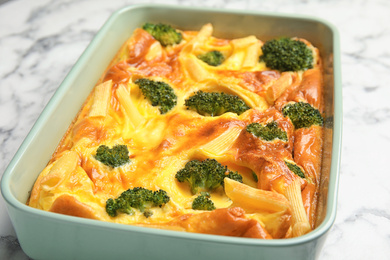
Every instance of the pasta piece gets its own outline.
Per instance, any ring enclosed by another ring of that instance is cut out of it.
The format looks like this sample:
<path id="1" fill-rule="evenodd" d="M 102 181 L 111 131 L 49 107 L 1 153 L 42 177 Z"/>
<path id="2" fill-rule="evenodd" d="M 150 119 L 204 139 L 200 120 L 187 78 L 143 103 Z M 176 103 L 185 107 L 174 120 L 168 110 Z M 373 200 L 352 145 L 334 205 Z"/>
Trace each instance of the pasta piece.
<path id="1" fill-rule="evenodd" d="M 111 97 L 111 93 L 112 85 L 113 85 L 112 80 L 110 80 L 102 83 L 97 86 L 96 87 L 94 93 L 93 102 L 91 107 L 89 111 L 89 117 L 100 117 L 98 116 L 104 117 L 106 116 L 108 107 L 109 107 Z"/>
<path id="2" fill-rule="evenodd" d="M 212 74 L 208 70 L 203 67 L 202 63 L 194 54 L 196 48 L 203 46 L 206 42 L 211 36 L 213 31 L 213 28 L 211 24 L 207 24 L 203 26 L 199 32 L 190 42 L 185 45 L 180 53 L 179 59 L 182 64 L 189 75 L 193 80 L 198 82 L 203 81 L 212 77 Z"/>
<path id="3" fill-rule="evenodd" d="M 150 61 L 157 58 L 161 57 L 163 54 L 163 49 L 161 45 L 157 40 L 156 42 L 151 45 L 148 52 L 147 53 L 145 57 L 145 60 Z"/>
<path id="4" fill-rule="evenodd" d="M 260 41 L 257 41 L 246 48 L 246 53 L 242 66 L 242 68 L 246 69 L 248 68 L 252 68 L 256 66 L 258 62 L 260 54 L 261 45 Z"/>
<path id="5" fill-rule="evenodd" d="M 302 128 L 297 130 L 294 135 L 295 139 L 294 144 L 294 158 L 295 162 L 303 167 L 308 178 L 318 186 L 320 180 L 321 166 L 322 147 L 323 145 L 322 139 L 323 133 L 323 128 L 319 126 L 312 126 L 309 128 Z"/>
<path id="6" fill-rule="evenodd" d="M 302 200 L 300 179 L 295 179 L 286 187 L 285 191 L 285 195 L 289 201 L 291 205 L 292 213 L 292 236 L 297 237 L 305 234 L 311 231 L 311 228 Z"/>
<path id="7" fill-rule="evenodd" d="M 292 99 L 297 102 L 302 101 L 306 102 L 310 104 L 314 107 L 320 109 L 318 110 L 323 111 L 323 104 L 322 97 L 323 95 L 321 86 L 323 85 L 322 78 L 322 72 L 318 69 L 309 69 L 303 73 L 302 81 L 298 89 L 291 98 Z"/>
<path id="8" fill-rule="evenodd" d="M 150 48 L 151 45 L 157 41 L 152 37 L 153 36 L 141 28 L 137 28 L 134 32 L 132 36 L 128 41 L 127 44 L 128 50 L 128 54 L 127 61 L 131 63 L 135 63 L 138 62 L 143 59 L 148 52 Z"/>
<path id="9" fill-rule="evenodd" d="M 130 94 L 124 85 L 120 84 L 116 91 L 119 101 L 124 109 L 126 114 L 130 119 L 130 123 L 135 130 L 144 120 L 143 116 L 140 114 L 137 108 L 130 97 Z"/>
<path id="10" fill-rule="evenodd" d="M 192 55 L 193 56 L 182 57 L 181 61 L 184 67 L 189 75 L 194 81 L 199 82 L 212 78 L 212 74 L 206 69 L 204 68 L 199 59 Z"/>
<path id="11" fill-rule="evenodd" d="M 199 31 L 197 35 L 188 43 L 184 46 L 180 54 L 180 55 L 187 54 L 193 52 L 195 48 L 201 45 L 204 45 L 207 40 L 212 36 L 213 30 L 213 26 L 209 23 L 210 24 L 205 24 Z"/>
<path id="12" fill-rule="evenodd" d="M 65 153 L 61 158 L 57 160 L 46 176 L 42 179 L 40 183 L 42 190 L 49 191 L 55 188 L 74 171 L 79 161 L 79 157 L 77 153 L 73 151 L 68 151 L 70 152 Z"/>
<path id="13" fill-rule="evenodd" d="M 238 126 L 233 126 L 235 127 L 231 127 L 221 134 L 221 135 L 214 139 L 210 142 L 200 147 L 200 151 L 202 151 L 207 156 L 212 157 L 219 156 L 225 153 L 231 148 L 233 144 L 240 134 L 242 129 L 242 128 Z"/>
<path id="14" fill-rule="evenodd" d="M 231 43 L 233 50 L 233 52 L 227 60 L 226 63 L 230 70 L 231 69 L 238 70 L 238 69 L 245 68 L 254 67 L 258 63 L 258 59 L 260 52 L 260 47 L 261 45 L 259 40 L 254 36 L 248 36 L 248 37 L 237 39 L 232 40 Z"/>
<path id="15" fill-rule="evenodd" d="M 292 84 L 293 78 L 291 73 L 289 72 L 283 72 L 280 78 L 274 82 L 271 86 L 268 87 L 266 94 L 266 98 L 269 104 L 274 104 L 275 100 L 280 97 L 283 92 Z"/>
<path id="16" fill-rule="evenodd" d="M 323 83 L 322 72 L 318 69 L 310 69 L 302 73 L 297 73 L 297 79 L 293 80 L 293 84 L 275 101 L 275 106 L 280 109 L 290 101 L 299 102 L 306 102 L 310 104 L 321 112 L 323 112 L 323 91 L 322 87 Z"/>
<path id="17" fill-rule="evenodd" d="M 72 132 L 73 144 L 75 144 L 80 140 L 86 138 L 87 138 L 92 142 L 100 142 L 105 139 L 107 138 L 107 133 L 108 131 L 107 126 L 105 129 L 105 123 L 103 119 L 94 117 L 86 117 L 78 122 L 74 127 Z"/>
<path id="18" fill-rule="evenodd" d="M 233 39 L 231 42 L 234 47 L 234 48 L 239 49 L 246 48 L 251 45 L 259 41 L 258 40 L 255 36 L 248 36 L 246 37 L 237 39 Z"/>
<path id="19" fill-rule="evenodd" d="M 53 202 L 53 203 L 49 211 L 63 214 L 73 216 L 86 218 L 93 219 L 97 219 L 95 216 L 94 212 L 90 206 L 79 201 L 74 197 L 70 195 L 65 194 L 60 196 Z"/>
<path id="20" fill-rule="evenodd" d="M 305 208 L 305 210 L 312 228 L 316 227 L 315 226 L 315 221 L 317 205 L 318 194 L 318 190 L 315 184 L 313 183 L 308 183 L 304 189 L 302 191 L 302 196 L 303 204 Z"/>
<path id="21" fill-rule="evenodd" d="M 311 185 L 303 190 L 303 196 L 306 209 L 309 219 L 310 223 L 314 226 L 314 221 L 317 209 L 318 188 L 320 183 L 321 167 L 322 148 L 323 146 L 322 137 L 324 132 L 322 127 L 318 126 L 313 126 L 309 128 L 302 128 L 295 131 L 294 152 L 294 158 L 297 164 L 302 166 L 306 174 L 306 178 L 310 180 Z"/>
<path id="22" fill-rule="evenodd" d="M 290 206 L 288 200 L 282 195 L 276 192 L 271 191 L 267 191 L 253 188 L 249 186 L 233 180 L 229 178 L 225 178 L 224 181 L 225 192 L 228 197 L 233 201 L 234 205 L 244 208 L 246 211 L 251 212 L 265 211 L 268 212 L 277 212 L 289 210 Z"/>
<path id="23" fill-rule="evenodd" d="M 267 213 L 258 214 L 254 215 L 263 223 L 265 227 L 268 232 L 274 239 L 285 238 L 288 236 L 288 232 L 291 228 L 291 213 L 289 209 L 288 211 L 284 211 L 272 213 L 267 214 Z"/>

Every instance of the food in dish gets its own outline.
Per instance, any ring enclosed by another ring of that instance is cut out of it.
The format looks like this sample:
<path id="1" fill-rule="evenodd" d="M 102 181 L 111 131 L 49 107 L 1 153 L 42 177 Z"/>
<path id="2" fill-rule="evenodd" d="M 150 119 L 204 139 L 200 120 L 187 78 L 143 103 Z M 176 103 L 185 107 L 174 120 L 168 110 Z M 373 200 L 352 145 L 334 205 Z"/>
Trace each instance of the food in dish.
<path id="1" fill-rule="evenodd" d="M 264 42 L 253 35 L 235 39 L 221 39 L 213 36 L 213 26 L 207 23 L 197 31 L 183 31 L 164 24 L 147 23 L 134 31 L 131 37 L 123 46 L 95 87 L 61 141 L 47 166 L 38 176 L 27 204 L 32 207 L 57 213 L 118 223 L 199 233 L 268 239 L 297 237 L 308 233 L 315 227 L 316 209 L 320 181 L 323 133 L 322 66 L 318 49 L 305 39 L 295 38 L 280 38 Z"/>

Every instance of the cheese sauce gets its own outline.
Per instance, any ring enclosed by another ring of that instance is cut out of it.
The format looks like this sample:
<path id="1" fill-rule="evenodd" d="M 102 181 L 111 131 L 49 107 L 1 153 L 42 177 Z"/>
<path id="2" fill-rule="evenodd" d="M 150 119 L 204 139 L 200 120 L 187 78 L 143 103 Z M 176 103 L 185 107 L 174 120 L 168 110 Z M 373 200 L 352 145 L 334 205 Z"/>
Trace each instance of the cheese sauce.
<path id="1" fill-rule="evenodd" d="M 267 92 L 280 85 L 281 73 L 266 67 L 265 63 L 258 60 L 263 43 L 254 36 L 238 39 L 219 39 L 212 36 L 212 25 L 206 25 L 199 31 L 182 31 L 183 39 L 179 44 L 164 47 L 145 30 L 138 28 L 119 52 L 101 79 L 101 83 L 107 83 L 110 88 L 104 96 L 95 88 L 70 127 L 47 166 L 40 174 L 32 190 L 28 204 L 33 207 L 59 213 L 120 223 L 193 232 L 263 238 L 286 238 L 294 236 L 293 228 L 300 211 L 290 204 L 289 190 L 298 179 L 299 199 L 304 207 L 305 215 L 313 229 L 318 191 L 322 145 L 322 127 L 313 127 L 302 130 L 295 130 L 290 120 L 282 115 L 280 108 L 286 103 L 304 101 L 322 110 L 322 70 L 319 61 L 314 69 L 292 75 L 293 80 L 282 93 L 270 102 Z M 228 196 L 222 186 L 210 192 L 210 198 L 216 207 L 214 211 L 193 210 L 192 201 L 200 194 L 193 194 L 188 184 L 179 182 L 174 175 L 191 160 L 215 159 L 230 170 L 242 174 L 243 184 L 231 182 L 233 195 Z M 117 198 L 124 190 L 141 187 L 155 191 L 162 188 L 171 198 L 165 206 L 152 208 L 153 215 L 148 217 L 136 209 L 133 214 L 120 213 L 114 218 L 106 213 L 106 200 Z M 251 108 L 240 115 L 231 112 L 215 117 L 201 115 L 185 106 L 185 100 L 199 90 L 206 92 L 223 92 L 239 96 Z M 172 87 L 177 97 L 177 104 L 164 115 L 145 98 L 135 80 L 143 78 L 163 82 Z M 97 148 L 101 145 L 112 147 L 119 144 L 128 147 L 130 162 L 115 168 L 105 165 L 96 158 Z M 280 128 L 287 133 L 288 141 L 278 140 L 264 141 L 245 130 L 250 123 L 265 124 L 275 121 Z M 263 200 L 284 210 L 275 212 L 273 208 L 245 209 L 245 205 L 232 199 L 239 190 L 247 190 L 247 194 L 241 195 L 246 200 Z M 198 59 L 196 55 L 215 49 L 223 53 L 225 60 L 220 66 L 213 67 Z M 286 161 L 295 162 L 308 176 L 302 179 L 293 174 L 286 165 Z M 91 116 L 90 112 L 93 106 L 106 108 Z M 316 54 L 317 61 L 321 58 Z"/>

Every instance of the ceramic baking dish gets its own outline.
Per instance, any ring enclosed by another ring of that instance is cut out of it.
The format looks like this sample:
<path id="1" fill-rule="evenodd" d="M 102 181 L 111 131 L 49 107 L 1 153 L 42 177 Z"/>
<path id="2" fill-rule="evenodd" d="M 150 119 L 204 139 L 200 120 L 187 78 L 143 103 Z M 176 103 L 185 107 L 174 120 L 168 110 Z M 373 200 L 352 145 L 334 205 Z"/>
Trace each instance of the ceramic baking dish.
<path id="1" fill-rule="evenodd" d="M 3 175 L 1 183 L 2 194 L 7 204 L 8 211 L 22 248 L 27 255 L 34 259 L 184 259 L 314 259 L 319 255 L 327 233 L 335 220 L 340 157 L 342 122 L 342 106 L 339 38 L 337 31 L 331 24 L 319 19 L 295 15 L 275 14 L 247 11 L 219 10 L 188 7 L 179 7 L 155 5 L 138 5 L 124 8 L 115 12 L 103 26 L 62 83 L 28 135 Z M 263 40 L 284 36 L 295 36 L 305 38 L 319 48 L 324 62 L 325 96 L 326 109 L 325 138 L 322 179 L 322 191 L 319 201 L 319 211 L 318 224 L 315 230 L 301 237 L 282 240 L 266 240 L 188 233 L 124 225 L 74 217 L 42 211 L 26 206 L 26 201 L 35 180 L 48 161 L 65 132 L 90 92 L 120 47 L 136 28 L 149 21 L 168 23 L 184 30 L 199 30 L 203 24 L 210 22 L 215 27 L 214 36 L 228 38 L 248 36 L 252 34 Z"/>

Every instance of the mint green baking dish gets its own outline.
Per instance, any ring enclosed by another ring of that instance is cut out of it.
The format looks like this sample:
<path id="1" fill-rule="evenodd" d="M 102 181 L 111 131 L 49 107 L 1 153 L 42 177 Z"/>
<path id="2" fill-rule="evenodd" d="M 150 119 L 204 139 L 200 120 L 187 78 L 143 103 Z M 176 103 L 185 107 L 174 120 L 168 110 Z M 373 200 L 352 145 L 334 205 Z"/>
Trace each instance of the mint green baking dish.
<path id="1" fill-rule="evenodd" d="M 265 13 L 250 11 L 217 10 L 200 8 L 153 5 L 138 5 L 124 8 L 114 13 L 104 25 L 66 77 L 24 141 L 3 175 L 1 182 L 1 190 L 19 241 L 24 252 L 33 259 L 184 259 L 314 259 L 318 257 L 325 238 L 335 221 L 339 172 L 342 124 L 342 103 L 339 36 L 335 27 L 325 21 L 315 18 L 293 15 Z M 325 140 L 323 164 L 322 195 L 319 200 L 319 213 L 318 224 L 315 230 L 301 237 L 282 240 L 265 240 L 187 233 L 117 224 L 68 216 L 38 210 L 24 205 L 35 180 L 48 161 L 51 155 L 86 98 L 118 50 L 134 29 L 147 21 L 168 23 L 183 29 L 198 30 L 205 23 L 211 22 L 215 29 L 214 36 L 227 38 L 254 35 L 265 40 L 281 36 L 295 36 L 307 39 L 320 49 L 324 62 L 324 68 L 326 113 Z"/>

